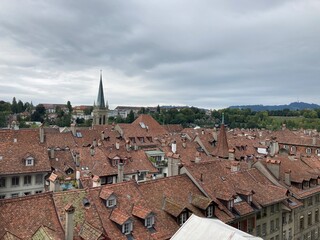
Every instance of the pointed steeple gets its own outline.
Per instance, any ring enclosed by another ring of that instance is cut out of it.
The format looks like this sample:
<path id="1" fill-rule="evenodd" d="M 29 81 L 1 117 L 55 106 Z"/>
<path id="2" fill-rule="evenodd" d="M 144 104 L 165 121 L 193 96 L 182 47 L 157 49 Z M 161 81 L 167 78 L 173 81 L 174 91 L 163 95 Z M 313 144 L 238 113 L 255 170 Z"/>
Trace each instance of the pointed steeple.
<path id="1" fill-rule="evenodd" d="M 97 103 L 97 107 L 101 109 L 101 108 L 105 108 L 104 92 L 103 91 L 102 76 L 102 70 L 100 70 L 100 81 L 98 94 Z"/>
<path id="2" fill-rule="evenodd" d="M 218 140 L 217 148 L 215 153 L 213 154 L 216 156 L 223 158 L 228 158 L 229 156 L 229 150 L 227 138 L 224 122 L 224 113 L 222 113 L 222 121 L 221 123 L 219 135 L 217 140 Z"/>

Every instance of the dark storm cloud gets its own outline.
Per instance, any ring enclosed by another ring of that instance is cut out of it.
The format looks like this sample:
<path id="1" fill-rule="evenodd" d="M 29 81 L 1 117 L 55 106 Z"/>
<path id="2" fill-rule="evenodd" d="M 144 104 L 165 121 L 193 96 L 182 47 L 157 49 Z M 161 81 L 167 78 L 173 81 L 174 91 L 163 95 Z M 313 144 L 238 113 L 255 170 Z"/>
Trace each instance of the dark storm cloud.
<path id="1" fill-rule="evenodd" d="M 320 3 L 315 0 L 275 1 L 260 0 L 254 1 L 178 1 L 64 1 L 3 1 L 0 10 L 0 33 L 3 37 L 0 41 L 0 74 L 1 90 L 1 99 L 10 100 L 14 95 L 24 101 L 45 102 L 64 102 L 69 100 L 74 104 L 92 104 L 96 97 L 99 77 L 99 69 L 103 70 L 107 98 L 112 107 L 119 105 L 137 105 L 178 104 L 212 108 L 223 107 L 239 104 L 282 104 L 297 100 L 319 103 L 317 95 L 320 60 L 320 48 L 318 43 L 320 39 Z"/>

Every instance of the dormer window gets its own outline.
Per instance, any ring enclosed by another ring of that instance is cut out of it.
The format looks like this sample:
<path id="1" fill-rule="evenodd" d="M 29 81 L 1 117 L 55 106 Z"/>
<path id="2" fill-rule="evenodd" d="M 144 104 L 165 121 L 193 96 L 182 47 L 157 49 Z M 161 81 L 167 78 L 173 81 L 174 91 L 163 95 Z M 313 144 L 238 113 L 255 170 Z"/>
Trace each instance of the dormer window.
<path id="1" fill-rule="evenodd" d="M 307 148 L 306 151 L 306 152 L 309 156 L 312 152 L 311 148 Z"/>
<path id="2" fill-rule="evenodd" d="M 106 201 L 106 205 L 108 208 L 112 208 L 112 207 L 116 206 L 116 197 L 112 195 L 112 196 L 109 197 Z"/>
<path id="3" fill-rule="evenodd" d="M 234 199 L 234 203 L 238 203 L 243 201 L 242 200 L 240 196 L 238 196 Z"/>
<path id="4" fill-rule="evenodd" d="M 188 216 L 188 213 L 186 212 L 182 212 L 179 216 L 179 222 L 180 226 L 184 224 L 187 220 Z"/>
<path id="5" fill-rule="evenodd" d="M 229 202 L 228 200 L 228 209 L 231 210 L 234 206 L 234 200 L 230 200 Z"/>
<path id="6" fill-rule="evenodd" d="M 208 206 L 208 207 L 206 211 L 206 216 L 209 217 L 213 217 L 214 215 L 214 207 L 215 206 L 212 205 Z"/>
<path id="7" fill-rule="evenodd" d="M 153 227 L 154 223 L 154 216 L 152 215 L 150 216 L 148 216 L 145 220 L 145 225 L 148 229 L 149 228 Z"/>
<path id="8" fill-rule="evenodd" d="M 125 222 L 122 226 L 122 233 L 126 235 L 130 234 L 131 233 L 133 228 L 133 224 L 132 221 L 129 221 Z"/>
<path id="9" fill-rule="evenodd" d="M 33 166 L 34 164 L 34 159 L 32 157 L 28 157 L 26 160 L 26 166 Z"/>

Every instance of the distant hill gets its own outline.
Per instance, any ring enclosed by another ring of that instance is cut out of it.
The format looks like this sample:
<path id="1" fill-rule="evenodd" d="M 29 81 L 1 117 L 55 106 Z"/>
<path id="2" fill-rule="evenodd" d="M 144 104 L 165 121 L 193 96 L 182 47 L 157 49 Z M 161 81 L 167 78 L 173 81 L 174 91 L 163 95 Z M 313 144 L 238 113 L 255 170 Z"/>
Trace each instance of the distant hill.
<path id="1" fill-rule="evenodd" d="M 319 109 L 320 107 L 320 105 L 312 103 L 297 102 L 293 102 L 288 105 L 265 105 L 267 106 L 261 105 L 247 105 L 231 106 L 228 108 L 237 109 L 250 109 L 253 111 L 263 111 L 282 110 L 286 109 L 293 110 L 314 109 Z"/>

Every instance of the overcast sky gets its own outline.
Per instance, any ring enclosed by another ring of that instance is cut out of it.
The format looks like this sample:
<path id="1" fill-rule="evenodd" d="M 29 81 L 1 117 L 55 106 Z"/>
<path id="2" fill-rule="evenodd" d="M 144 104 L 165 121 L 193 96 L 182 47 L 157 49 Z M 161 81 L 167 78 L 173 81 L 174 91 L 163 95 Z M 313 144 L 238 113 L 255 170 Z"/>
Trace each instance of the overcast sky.
<path id="1" fill-rule="evenodd" d="M 83 104 L 92 104 L 97 98 L 100 70 L 102 70 L 105 95 L 111 109 L 119 105 L 144 106 L 169 105 L 187 105 L 215 109 L 223 108 L 233 105 L 258 104 L 286 104 L 297 100 L 312 103 L 320 104 L 320 0 L 196 0 L 192 1 L 186 0 L 119 0 L 87 1 L 75 0 L 29 1 L 1 0 L 0 15 L 0 100 L 11 101 L 13 97 L 36 104 L 41 103 L 66 103 L 69 99 L 73 106 Z"/>

